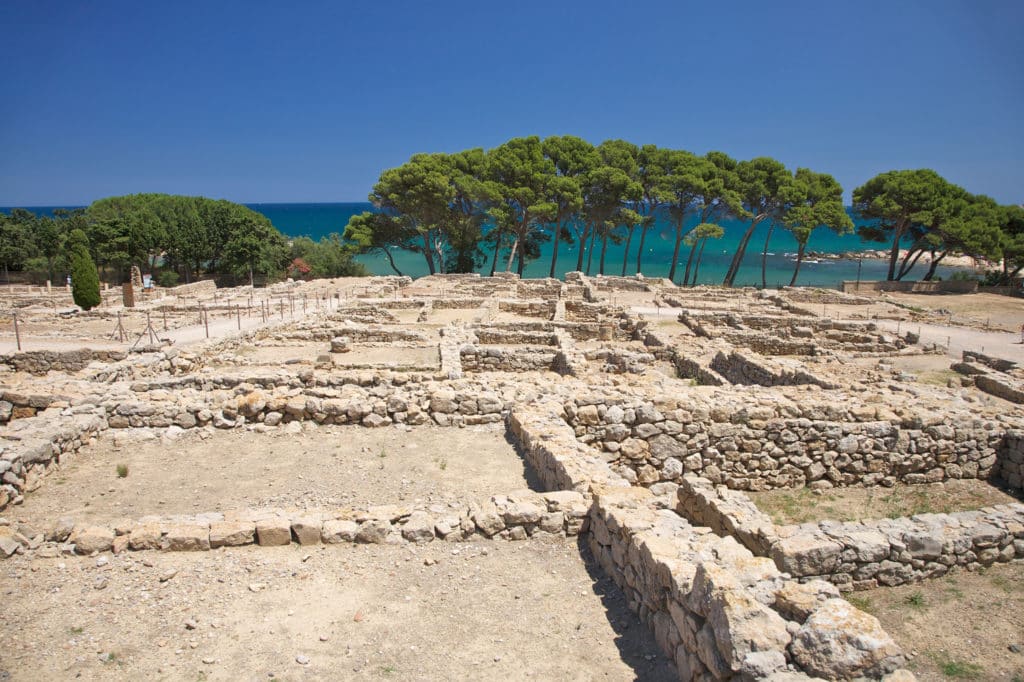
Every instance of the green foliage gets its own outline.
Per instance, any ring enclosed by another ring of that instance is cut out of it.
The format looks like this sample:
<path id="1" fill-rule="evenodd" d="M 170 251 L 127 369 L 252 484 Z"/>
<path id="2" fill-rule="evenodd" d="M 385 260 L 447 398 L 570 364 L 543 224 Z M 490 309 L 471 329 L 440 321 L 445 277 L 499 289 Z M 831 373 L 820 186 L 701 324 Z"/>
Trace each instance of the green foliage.
<path id="1" fill-rule="evenodd" d="M 354 260 L 353 253 L 357 247 L 344 243 L 338 234 L 333 233 L 317 242 L 305 237 L 300 237 L 293 240 L 289 252 L 289 258 L 293 264 L 300 260 L 309 270 L 303 275 L 307 278 L 325 278 L 363 276 L 368 274 L 365 268 Z"/>
<path id="2" fill-rule="evenodd" d="M 76 229 L 71 232 L 68 238 L 68 243 L 70 250 L 70 267 L 72 282 L 72 294 L 74 302 L 84 310 L 89 310 L 101 303 L 98 272 L 88 249 L 89 244 L 88 239 L 83 231 Z"/>
<path id="3" fill-rule="evenodd" d="M 169 288 L 177 286 L 180 280 L 178 273 L 172 270 L 163 270 L 156 277 L 156 283 L 161 287 Z"/>
<path id="4" fill-rule="evenodd" d="M 974 663 L 949 658 L 947 655 L 932 655 L 939 669 L 945 677 L 960 679 L 979 679 L 984 671 L 983 667 Z"/>
<path id="5" fill-rule="evenodd" d="M 116 466 L 116 472 L 118 478 L 126 478 L 129 473 L 129 468 L 127 464 L 121 463 Z"/>

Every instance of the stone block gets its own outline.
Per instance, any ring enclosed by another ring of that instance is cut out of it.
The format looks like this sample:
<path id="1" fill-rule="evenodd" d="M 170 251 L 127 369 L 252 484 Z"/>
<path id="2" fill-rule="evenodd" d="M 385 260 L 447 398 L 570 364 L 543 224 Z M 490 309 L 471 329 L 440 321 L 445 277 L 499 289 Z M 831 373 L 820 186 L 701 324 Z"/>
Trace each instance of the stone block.
<path id="1" fill-rule="evenodd" d="M 254 543 L 255 523 L 239 521 L 220 521 L 211 523 L 209 538 L 211 548 L 226 546 L 241 546 Z"/>
<path id="2" fill-rule="evenodd" d="M 257 543 L 262 546 L 281 546 L 291 544 L 291 525 L 289 519 L 282 517 L 267 517 L 256 522 L 256 533 Z"/>

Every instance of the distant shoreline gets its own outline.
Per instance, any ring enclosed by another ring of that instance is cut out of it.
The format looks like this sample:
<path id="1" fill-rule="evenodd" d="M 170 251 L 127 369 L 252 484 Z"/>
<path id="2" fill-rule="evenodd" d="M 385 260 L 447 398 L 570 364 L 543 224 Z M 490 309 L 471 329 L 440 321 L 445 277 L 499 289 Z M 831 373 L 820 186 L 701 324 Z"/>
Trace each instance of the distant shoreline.
<path id="1" fill-rule="evenodd" d="M 858 251 L 828 252 L 808 251 L 805 255 L 804 260 L 840 260 L 855 261 L 863 259 L 880 260 L 887 260 L 890 256 L 889 249 L 866 249 Z M 941 264 L 945 266 L 967 268 L 977 270 L 996 269 L 1001 267 L 1001 263 L 994 263 L 968 256 L 956 255 L 948 255 L 941 260 Z M 917 265 L 927 265 L 931 263 L 931 254 L 925 253 L 921 255 Z M 900 249 L 898 259 L 902 260 L 907 255 L 907 249 Z"/>

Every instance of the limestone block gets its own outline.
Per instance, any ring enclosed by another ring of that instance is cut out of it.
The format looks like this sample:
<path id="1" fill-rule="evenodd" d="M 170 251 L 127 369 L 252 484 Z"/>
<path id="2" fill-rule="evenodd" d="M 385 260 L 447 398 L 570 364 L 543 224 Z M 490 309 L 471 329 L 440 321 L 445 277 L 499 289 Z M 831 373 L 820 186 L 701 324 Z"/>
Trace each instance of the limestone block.
<path id="1" fill-rule="evenodd" d="M 86 526 L 81 528 L 77 528 L 70 537 L 70 541 L 74 543 L 78 554 L 88 555 L 94 552 L 104 552 L 111 549 L 114 538 L 114 531 L 108 528 L 97 526 Z"/>
<path id="2" fill-rule="evenodd" d="M 355 542 L 364 543 L 380 544 L 385 542 L 392 529 L 391 524 L 387 519 L 370 519 L 361 524 L 355 538 Z"/>
<path id="3" fill-rule="evenodd" d="M 158 523 L 139 523 L 134 526 L 129 535 L 129 544 L 132 550 L 152 550 L 161 548 L 162 529 Z"/>
<path id="4" fill-rule="evenodd" d="M 287 518 L 274 516 L 258 520 L 256 524 L 256 533 L 257 543 L 262 546 L 281 546 L 291 544 L 291 526 L 290 522 Z"/>
<path id="5" fill-rule="evenodd" d="M 318 544 L 321 540 L 321 530 L 322 522 L 320 517 L 311 515 L 295 517 L 291 521 L 291 531 L 299 545 L 307 545 Z"/>
<path id="6" fill-rule="evenodd" d="M 794 636 L 790 650 L 795 660 L 808 673 L 830 679 L 849 679 L 862 676 L 878 677 L 894 671 L 902 665 L 903 657 L 900 648 L 882 628 L 877 619 L 856 609 L 843 599 L 830 599 L 810 615 Z"/>
<path id="7" fill-rule="evenodd" d="M 817 534 L 804 533 L 781 539 L 772 544 L 771 556 L 780 570 L 787 572 L 796 577 L 812 575 L 826 575 L 832 572 L 837 566 L 842 549 L 841 545 Z"/>
<path id="8" fill-rule="evenodd" d="M 411 514 L 401 529 L 402 537 L 411 542 L 417 543 L 422 542 L 429 542 L 435 539 L 434 530 L 434 521 L 426 512 L 420 511 L 416 511 Z"/>
<path id="9" fill-rule="evenodd" d="M 253 544 L 255 532 L 255 523 L 238 521 L 220 521 L 211 523 L 209 538 L 211 548 L 226 546 L 239 546 Z"/>
<path id="10" fill-rule="evenodd" d="M 209 526 L 194 524 L 175 524 L 168 527 L 163 542 L 163 547 L 170 551 L 202 551 L 210 549 Z"/>

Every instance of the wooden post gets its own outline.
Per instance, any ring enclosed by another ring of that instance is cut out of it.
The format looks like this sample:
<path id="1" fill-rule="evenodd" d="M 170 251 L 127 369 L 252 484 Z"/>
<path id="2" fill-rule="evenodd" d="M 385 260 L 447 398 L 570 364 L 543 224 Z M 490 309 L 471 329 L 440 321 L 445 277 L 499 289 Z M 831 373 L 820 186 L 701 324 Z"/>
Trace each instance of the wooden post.
<path id="1" fill-rule="evenodd" d="M 283 299 L 281 299 L 280 304 L 280 317 L 283 321 L 284 317 L 285 304 Z"/>
<path id="2" fill-rule="evenodd" d="M 163 330 L 166 331 L 168 330 L 167 315 L 166 308 L 162 311 L 163 321 Z"/>
<path id="3" fill-rule="evenodd" d="M 236 306 L 236 310 L 237 326 L 240 331 L 241 328 L 240 306 L 237 303 Z"/>
<path id="4" fill-rule="evenodd" d="M 204 306 L 203 306 L 203 315 L 205 330 L 206 338 L 209 338 L 208 311 Z"/>
<path id="5" fill-rule="evenodd" d="M 16 339 L 16 345 L 19 352 L 22 350 L 18 320 L 17 312 L 13 312 L 13 322 Z"/>

